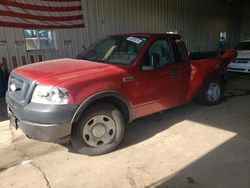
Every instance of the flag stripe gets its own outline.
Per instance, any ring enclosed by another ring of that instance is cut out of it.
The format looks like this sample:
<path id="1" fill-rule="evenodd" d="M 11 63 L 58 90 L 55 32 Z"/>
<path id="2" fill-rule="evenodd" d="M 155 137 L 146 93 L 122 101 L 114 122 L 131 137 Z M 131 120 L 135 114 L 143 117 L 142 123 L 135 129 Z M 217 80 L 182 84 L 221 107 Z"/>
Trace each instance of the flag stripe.
<path id="1" fill-rule="evenodd" d="M 62 21 L 42 21 L 31 19 L 16 18 L 5 16 L 0 16 L 0 20 L 3 21 L 7 22 L 11 22 L 23 24 L 33 24 L 34 28 L 37 25 L 56 25 L 54 26 L 61 25 L 76 25 L 83 24 L 83 20 L 79 20 L 67 21 L 68 22 Z"/>
<path id="2" fill-rule="evenodd" d="M 82 11 L 76 10 L 78 11 L 62 12 L 56 12 L 46 11 L 32 10 L 24 9 L 16 7 L 2 6 L 0 4 L 0 11 L 8 11 L 16 13 L 29 14 L 37 16 L 41 15 L 42 16 L 49 16 L 53 17 L 60 16 L 75 16 L 82 15 Z"/>
<path id="3" fill-rule="evenodd" d="M 36 24 L 35 26 L 32 24 L 16 23 L 12 22 L 8 22 L 0 21 L 0 25 L 3 25 L 7 27 L 14 27 L 28 29 L 35 29 L 33 28 L 40 29 L 52 29 L 69 28 L 77 28 L 84 27 L 84 24 L 67 25 L 39 25 Z"/>
<path id="4" fill-rule="evenodd" d="M 76 6 L 60 7 L 43 6 L 27 4 L 15 2 L 9 1 L 1 1 L 0 4 L 1 5 L 16 7 L 17 7 L 25 9 L 35 10 L 46 11 L 53 11 L 57 12 L 72 11 L 81 10 L 81 6 Z"/>
<path id="5" fill-rule="evenodd" d="M 7 27 L 16 27 L 33 29 L 64 28 L 73 28 L 84 27 L 83 16 L 81 5 L 81 1 L 79 0 L 18 0 L 3 0 L 5 1 L 0 0 L 0 26 Z"/>
<path id="6" fill-rule="evenodd" d="M 53 2 L 81 2 L 81 0 L 42 0 L 40 1 Z"/>
<path id="7" fill-rule="evenodd" d="M 72 1 L 74 2 L 70 1 L 71 2 L 67 1 L 63 2 L 51 1 L 33 0 L 10 0 L 13 2 L 26 4 L 31 5 L 41 6 L 58 7 L 68 7 L 81 6 L 81 2 L 79 1 Z"/>
<path id="8" fill-rule="evenodd" d="M 43 21 L 65 21 L 78 20 L 82 20 L 83 18 L 83 16 L 82 15 L 70 16 L 58 16 L 60 17 L 52 16 L 54 17 L 48 16 L 41 16 L 29 14 L 19 13 L 8 11 L 4 11 L 0 10 L 0 16 L 5 16 L 21 18 L 29 19 L 33 19 Z"/>

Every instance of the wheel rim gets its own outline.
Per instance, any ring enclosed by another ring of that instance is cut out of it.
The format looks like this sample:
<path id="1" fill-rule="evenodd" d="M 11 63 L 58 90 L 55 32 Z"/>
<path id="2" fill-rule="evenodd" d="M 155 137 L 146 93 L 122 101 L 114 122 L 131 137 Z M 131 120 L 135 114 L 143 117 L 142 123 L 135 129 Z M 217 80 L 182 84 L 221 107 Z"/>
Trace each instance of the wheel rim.
<path id="1" fill-rule="evenodd" d="M 221 92 L 220 88 L 218 84 L 214 82 L 211 82 L 209 85 L 207 92 L 207 100 L 211 102 L 213 102 L 219 99 Z"/>
<path id="2" fill-rule="evenodd" d="M 85 125 L 83 129 L 83 138 L 84 140 L 89 146 L 94 147 L 100 147 L 108 144 L 112 142 L 114 138 L 116 133 L 116 129 L 115 122 L 110 117 L 103 115 L 99 115 L 91 118 Z"/>

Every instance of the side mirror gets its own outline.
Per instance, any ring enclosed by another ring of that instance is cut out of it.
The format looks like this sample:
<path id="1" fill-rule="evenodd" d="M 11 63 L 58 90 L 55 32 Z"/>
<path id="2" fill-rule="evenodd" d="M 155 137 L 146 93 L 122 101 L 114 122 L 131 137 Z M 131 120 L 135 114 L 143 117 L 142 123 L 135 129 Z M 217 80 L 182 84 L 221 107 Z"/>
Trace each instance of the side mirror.
<path id="1" fill-rule="evenodd" d="M 141 66 L 141 70 L 144 71 L 149 71 L 154 70 L 154 67 L 152 66 Z"/>

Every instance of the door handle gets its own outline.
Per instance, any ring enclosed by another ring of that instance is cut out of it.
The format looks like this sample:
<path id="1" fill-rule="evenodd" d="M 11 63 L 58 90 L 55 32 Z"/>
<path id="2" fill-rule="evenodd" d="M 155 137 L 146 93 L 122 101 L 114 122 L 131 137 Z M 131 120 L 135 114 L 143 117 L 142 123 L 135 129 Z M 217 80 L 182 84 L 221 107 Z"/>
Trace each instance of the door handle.
<path id="1" fill-rule="evenodd" d="M 136 80 L 135 79 L 135 77 L 133 76 L 127 76 L 123 78 L 123 82 L 128 82 Z"/>
<path id="2" fill-rule="evenodd" d="M 178 76 L 179 72 L 179 70 L 177 69 L 175 69 L 171 71 L 171 78 L 176 78 Z"/>

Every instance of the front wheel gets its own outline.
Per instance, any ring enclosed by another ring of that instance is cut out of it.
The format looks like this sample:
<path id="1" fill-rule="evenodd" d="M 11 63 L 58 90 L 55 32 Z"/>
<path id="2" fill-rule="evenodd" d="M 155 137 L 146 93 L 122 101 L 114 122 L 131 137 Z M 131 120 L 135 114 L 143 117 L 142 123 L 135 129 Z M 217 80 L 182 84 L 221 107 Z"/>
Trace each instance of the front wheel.
<path id="1" fill-rule="evenodd" d="M 223 86 L 223 82 L 221 80 L 215 79 L 211 81 L 206 88 L 202 89 L 197 98 L 196 97 L 196 101 L 200 104 L 205 105 L 215 105 L 220 104 L 224 96 Z"/>
<path id="2" fill-rule="evenodd" d="M 109 104 L 97 104 L 86 111 L 79 120 L 76 125 L 74 125 L 72 132 L 72 136 L 71 141 L 73 146 L 79 153 L 87 155 L 99 155 L 104 154 L 110 152 L 116 148 L 120 143 L 124 135 L 124 121 L 122 115 L 118 109 L 114 106 Z"/>

